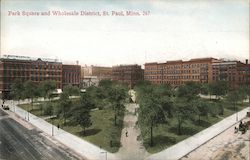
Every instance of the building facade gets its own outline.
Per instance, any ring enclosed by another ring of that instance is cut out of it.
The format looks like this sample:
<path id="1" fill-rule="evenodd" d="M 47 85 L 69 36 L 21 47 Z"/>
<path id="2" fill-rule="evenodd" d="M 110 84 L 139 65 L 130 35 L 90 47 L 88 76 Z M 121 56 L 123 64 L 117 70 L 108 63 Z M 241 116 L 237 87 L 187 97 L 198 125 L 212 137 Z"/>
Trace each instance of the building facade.
<path id="1" fill-rule="evenodd" d="M 62 88 L 64 88 L 64 86 L 69 85 L 80 87 L 81 79 L 81 66 L 79 65 L 64 65 L 63 63 L 62 68 Z"/>
<path id="2" fill-rule="evenodd" d="M 210 83 L 218 81 L 227 81 L 230 86 L 232 87 L 244 84 L 249 84 L 248 79 L 249 81 L 249 64 L 245 64 L 240 62 L 234 61 L 226 61 L 220 60 L 213 58 L 201 58 L 197 59 L 192 59 L 188 61 L 184 61 L 180 60 L 176 61 L 168 61 L 165 63 L 146 63 L 145 66 L 144 79 L 151 82 L 155 84 L 168 84 L 174 86 L 178 86 L 184 84 L 189 81 L 193 81 L 199 83 Z"/>
<path id="3" fill-rule="evenodd" d="M 112 80 L 121 82 L 122 83 L 126 84 L 130 87 L 133 88 L 138 81 L 143 80 L 143 70 L 140 65 L 121 65 L 119 66 L 113 66 L 112 69 Z"/>
<path id="4" fill-rule="evenodd" d="M 57 89 L 62 89 L 63 85 L 67 84 L 71 84 L 75 85 L 79 84 L 80 74 L 80 66 L 76 65 L 68 65 L 70 66 L 65 65 L 63 66 L 62 62 L 58 62 L 56 59 L 34 58 L 24 56 L 4 55 L 0 60 L 0 91 L 3 97 L 8 97 L 8 96 L 10 92 L 11 86 L 15 81 L 17 79 L 21 80 L 23 82 L 30 80 L 38 84 L 39 83 L 43 81 L 50 80 L 55 81 Z M 73 78 L 66 77 L 68 76 L 72 77 L 66 73 L 70 73 L 69 72 L 73 73 Z M 64 72 L 64 77 L 63 75 Z"/>
<path id="5" fill-rule="evenodd" d="M 174 61 L 168 61 L 165 63 L 146 63 L 145 66 L 144 79 L 153 83 L 158 84 L 168 84 L 174 86 L 178 86 L 183 84 L 188 81 L 193 81 L 201 83 L 208 83 L 212 81 L 212 63 L 220 61 L 213 58 L 201 58 L 199 59 L 192 59 L 189 61 L 184 61 L 180 60 Z"/>
<path id="6" fill-rule="evenodd" d="M 81 73 L 82 73 L 81 77 L 82 87 L 84 88 L 88 88 L 88 87 L 93 85 L 97 86 L 98 85 L 100 80 L 107 79 L 111 79 L 112 73 L 112 68 L 110 67 L 94 66 L 86 66 L 85 64 L 85 66 L 81 68 Z"/>

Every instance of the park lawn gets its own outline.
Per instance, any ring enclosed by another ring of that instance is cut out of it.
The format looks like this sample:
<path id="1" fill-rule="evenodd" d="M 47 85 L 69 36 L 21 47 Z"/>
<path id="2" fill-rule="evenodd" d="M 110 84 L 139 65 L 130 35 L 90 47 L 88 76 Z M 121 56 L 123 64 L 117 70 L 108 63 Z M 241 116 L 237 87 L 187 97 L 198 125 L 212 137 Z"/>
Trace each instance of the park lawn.
<path id="1" fill-rule="evenodd" d="M 198 120 L 194 121 L 188 120 L 182 125 L 182 130 L 181 128 L 182 134 L 178 136 L 178 131 L 177 127 L 178 125 L 177 120 L 178 119 L 174 118 L 169 119 L 167 123 L 161 124 L 156 127 L 154 127 L 153 134 L 154 139 L 153 137 L 154 146 L 150 147 L 150 131 L 148 126 L 141 126 L 141 131 L 149 134 L 144 134 L 143 139 L 143 143 L 146 149 L 149 153 L 156 153 L 161 151 L 185 139 L 203 130 L 216 123 L 220 121 L 224 118 L 229 116 L 235 113 L 234 108 L 228 104 L 227 103 L 228 106 L 224 108 L 224 115 L 222 115 L 214 117 L 210 116 L 206 117 L 201 117 L 201 123 L 199 124 Z M 237 104 L 238 108 L 238 112 L 239 111 L 249 106 L 249 103 L 239 103 L 241 104 Z M 226 102 L 221 102 L 224 103 Z"/>
<path id="2" fill-rule="evenodd" d="M 99 110 L 91 111 L 91 114 L 92 126 L 86 129 L 86 133 L 84 136 L 82 127 L 71 122 L 70 118 L 68 118 L 66 123 L 67 124 L 63 125 L 63 119 L 59 118 L 53 118 L 53 124 L 57 126 L 59 124 L 60 128 L 83 139 L 88 141 L 96 145 L 97 146 L 106 150 L 113 153 L 118 151 L 120 146 L 121 131 L 123 126 L 123 116 L 120 116 L 118 124 L 120 125 L 114 126 L 114 111 L 110 108 L 106 108 L 102 110 Z M 45 119 L 50 123 L 52 123 L 52 119 Z M 112 139 L 112 147 L 110 146 L 110 142 Z"/>
<path id="3" fill-rule="evenodd" d="M 91 114 L 92 126 L 86 129 L 86 135 L 83 135 L 83 130 L 80 126 L 75 124 L 70 121 L 71 117 L 67 119 L 65 126 L 63 124 L 63 119 L 61 118 L 53 118 L 53 124 L 57 126 L 59 124 L 60 128 L 62 128 L 66 131 L 75 135 L 96 145 L 97 146 L 102 148 L 108 151 L 113 153 L 118 151 L 120 147 L 121 129 L 122 131 L 123 123 L 123 115 L 121 115 L 118 119 L 118 125 L 114 127 L 114 112 L 110 107 L 102 110 L 97 110 L 91 111 Z M 42 118 L 49 117 L 48 115 L 43 115 L 42 117 L 42 113 L 40 108 L 40 104 L 33 105 L 33 109 L 31 109 L 31 104 L 21 104 L 18 106 L 25 110 L 30 110 L 31 113 Z M 50 123 L 52 123 L 52 119 L 45 119 Z M 111 145 L 111 139 L 112 141 L 112 148 Z"/>

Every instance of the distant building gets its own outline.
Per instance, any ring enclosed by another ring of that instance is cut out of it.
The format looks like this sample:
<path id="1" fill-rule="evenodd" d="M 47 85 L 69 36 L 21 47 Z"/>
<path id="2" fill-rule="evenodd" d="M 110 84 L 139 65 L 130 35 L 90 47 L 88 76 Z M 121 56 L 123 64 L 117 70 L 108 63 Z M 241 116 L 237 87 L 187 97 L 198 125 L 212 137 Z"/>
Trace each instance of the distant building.
<path id="1" fill-rule="evenodd" d="M 140 65 L 120 65 L 118 66 L 113 66 L 112 69 L 112 80 L 121 82 L 122 83 L 126 84 L 130 87 L 133 88 L 138 81 L 143 80 L 143 70 Z"/>
<path id="2" fill-rule="evenodd" d="M 23 56 L 5 55 L 0 59 L 0 92 L 4 98 L 8 97 L 10 92 L 11 86 L 17 78 L 23 82 L 30 80 L 38 84 L 43 81 L 51 80 L 56 82 L 57 89 L 62 89 L 63 85 L 71 84 L 79 87 L 80 77 L 80 65 L 64 65 L 56 59 L 40 58 L 35 58 Z"/>
<path id="3" fill-rule="evenodd" d="M 240 85 L 250 85 L 250 66 L 248 63 L 248 61 L 246 61 L 246 64 L 243 63 L 239 61 L 223 61 L 225 62 L 215 63 L 212 64 L 213 68 L 213 81 L 227 81 L 230 87 L 232 88 L 236 87 Z"/>
<path id="4" fill-rule="evenodd" d="M 17 78 L 24 82 L 30 80 L 36 83 L 40 83 L 42 81 L 48 80 L 52 80 L 55 81 L 58 89 L 62 87 L 62 62 L 58 62 L 57 60 L 51 59 L 44 59 L 40 58 L 36 59 L 28 57 L 22 56 L 20 56 L 4 55 L 0 60 L 0 92 L 1 90 L 3 97 L 8 96 L 10 92 L 11 86 Z"/>
<path id="5" fill-rule="evenodd" d="M 250 71 L 249 64 L 245 64 L 237 61 L 226 61 L 220 60 L 213 58 L 200 58 L 198 59 L 192 59 L 188 61 L 184 61 L 180 60 L 176 61 L 168 61 L 165 63 L 146 63 L 145 66 L 144 79 L 153 83 L 158 84 L 169 84 L 173 86 L 178 86 L 183 84 L 188 81 L 193 81 L 199 83 L 210 83 L 218 81 L 227 81 L 230 86 L 232 87 L 245 84 L 249 84 L 249 79 Z"/>
<path id="6" fill-rule="evenodd" d="M 112 72 L 112 68 L 110 67 L 94 66 L 86 66 L 86 65 L 80 69 L 82 74 L 81 79 L 83 89 L 93 85 L 98 85 L 100 80 L 107 79 L 111 79 Z"/>
<path id="7" fill-rule="evenodd" d="M 62 68 L 62 87 L 67 86 L 65 85 L 70 85 L 80 87 L 81 79 L 81 66 L 79 65 L 64 65 L 63 63 Z"/>
<path id="8" fill-rule="evenodd" d="M 208 83 L 212 81 L 212 63 L 215 62 L 219 61 L 213 58 L 201 58 L 199 59 L 192 59 L 189 61 L 184 61 L 180 60 L 174 61 L 168 61 L 165 63 L 146 63 L 145 66 L 144 79 L 153 83 L 158 84 L 169 84 L 173 86 L 178 86 L 183 84 L 188 81 L 193 81 L 201 83 Z"/>

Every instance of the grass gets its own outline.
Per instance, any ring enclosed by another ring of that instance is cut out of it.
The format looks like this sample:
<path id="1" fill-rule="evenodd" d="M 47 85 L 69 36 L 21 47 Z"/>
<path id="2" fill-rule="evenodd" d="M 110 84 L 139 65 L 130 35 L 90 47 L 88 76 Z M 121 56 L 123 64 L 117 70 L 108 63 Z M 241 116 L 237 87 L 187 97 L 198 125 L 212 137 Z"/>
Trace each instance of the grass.
<path id="1" fill-rule="evenodd" d="M 199 132 L 220 121 L 224 118 L 229 116 L 235 113 L 235 111 L 234 107 L 229 104 L 225 102 L 221 102 L 223 106 L 227 106 L 228 107 L 224 107 L 224 113 L 223 115 L 215 116 L 201 117 L 201 121 L 200 125 L 197 119 L 199 119 L 197 117 L 195 121 L 187 120 L 182 126 L 182 134 L 178 136 L 178 132 L 177 125 L 178 127 L 177 119 L 173 117 L 173 118 L 169 119 L 167 123 L 161 124 L 155 127 L 154 126 L 153 134 L 153 138 L 154 144 L 152 148 L 150 145 L 150 131 L 148 126 L 140 126 L 143 134 L 140 138 L 143 138 L 143 143 L 146 149 L 149 153 L 156 153 L 165 149 L 189 137 Z M 241 104 L 237 104 L 238 110 L 239 111 L 249 106 L 249 103 L 239 103 Z"/>
<path id="2" fill-rule="evenodd" d="M 165 149 L 205 129 L 214 124 L 218 122 L 224 118 L 229 116 L 235 113 L 235 108 L 231 104 L 221 101 L 222 105 L 227 107 L 224 107 L 224 113 L 225 114 L 213 117 L 211 116 L 205 117 L 201 117 L 201 122 L 199 125 L 198 121 L 187 121 L 182 127 L 182 134 L 178 136 L 177 127 L 177 118 L 170 118 L 167 124 L 161 124 L 154 128 L 154 146 L 150 148 L 150 142 L 149 131 L 147 126 L 141 126 L 141 132 L 144 133 L 140 138 L 143 138 L 144 145 L 149 153 L 155 153 Z M 70 120 L 67 121 L 67 125 L 63 126 L 63 120 L 61 119 L 54 119 L 53 124 L 60 124 L 63 128 L 63 129 L 88 141 L 108 151 L 113 153 L 118 151 L 120 146 L 120 140 L 123 121 L 123 116 L 120 117 L 119 122 L 117 127 L 114 126 L 114 111 L 110 108 L 106 108 L 102 110 L 96 110 L 91 112 L 92 126 L 86 130 L 86 135 L 84 136 L 82 132 L 82 128 L 78 125 L 72 124 Z M 39 105 L 34 105 L 31 113 L 36 115 L 40 117 L 45 117 L 41 115 L 41 111 Z M 248 103 L 238 103 L 237 106 L 239 111 L 250 105 Z M 29 106 L 31 110 L 30 104 L 21 104 L 20 107 L 27 110 Z M 51 119 L 47 119 L 47 121 L 51 122 Z M 112 139 L 112 148 L 110 142 Z"/>
<path id="3" fill-rule="evenodd" d="M 63 126 L 63 119 L 59 118 L 53 118 L 53 124 L 58 125 L 66 131 L 75 135 L 96 145 L 108 151 L 113 153 L 118 151 L 120 147 L 121 129 L 122 131 L 123 125 L 123 115 L 121 115 L 118 119 L 118 125 L 114 127 L 114 111 L 110 108 L 106 108 L 102 110 L 95 110 L 91 112 L 91 114 L 92 126 L 86 129 L 86 133 L 84 136 L 83 131 L 83 129 L 79 125 L 72 123 L 72 122 L 69 117 L 65 126 Z M 26 110 L 30 107 L 30 112 L 35 115 L 43 118 L 49 116 L 42 116 L 41 114 L 40 105 L 35 105 L 33 106 L 33 110 L 31 110 L 31 105 L 29 104 L 21 104 L 20 107 Z M 45 119 L 50 123 L 52 123 L 52 119 Z M 112 141 L 112 147 L 111 144 L 111 139 Z"/>

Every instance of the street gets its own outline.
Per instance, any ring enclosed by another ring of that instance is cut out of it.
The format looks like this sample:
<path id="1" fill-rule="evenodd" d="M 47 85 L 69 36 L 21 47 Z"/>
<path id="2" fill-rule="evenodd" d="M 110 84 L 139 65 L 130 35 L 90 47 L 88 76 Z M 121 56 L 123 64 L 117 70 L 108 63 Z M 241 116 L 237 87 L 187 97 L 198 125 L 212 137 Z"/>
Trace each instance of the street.
<path id="1" fill-rule="evenodd" d="M 21 160 L 31 160 L 31 159 L 35 160 L 39 159 L 48 160 L 52 159 L 55 160 L 69 160 L 80 159 L 67 151 L 69 150 L 64 148 L 66 147 L 60 146 L 60 147 L 41 135 L 43 133 L 34 128 L 30 129 L 26 128 L 11 118 L 0 108 L 0 160 L 12 160 L 16 159 Z"/>

